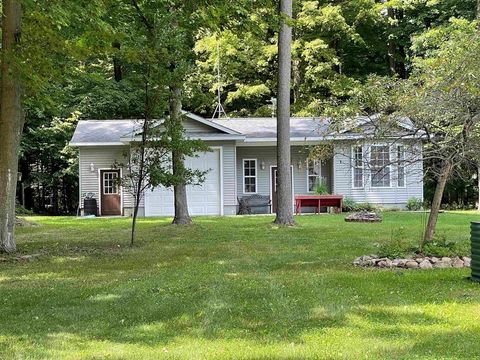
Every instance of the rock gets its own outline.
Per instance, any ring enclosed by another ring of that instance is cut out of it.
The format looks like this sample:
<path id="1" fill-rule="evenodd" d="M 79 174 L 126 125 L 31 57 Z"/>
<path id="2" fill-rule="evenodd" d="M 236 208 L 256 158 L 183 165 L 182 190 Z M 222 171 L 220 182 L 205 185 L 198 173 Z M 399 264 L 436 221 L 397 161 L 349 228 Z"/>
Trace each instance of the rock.
<path id="1" fill-rule="evenodd" d="M 449 258 L 447 259 L 450 261 L 444 260 L 440 260 L 434 264 L 434 267 L 437 268 L 447 268 L 451 267 L 452 263 L 451 259 Z"/>
<path id="2" fill-rule="evenodd" d="M 422 269 L 429 269 L 433 268 L 433 266 L 431 262 L 429 260 L 425 259 L 420 263 L 419 264 L 419 268 Z"/>
<path id="3" fill-rule="evenodd" d="M 424 260 L 425 262 L 425 258 L 420 257 L 418 258 L 413 259 L 419 264 L 423 262 Z"/>
<path id="4" fill-rule="evenodd" d="M 451 266 L 452 262 L 452 259 L 449 257 L 442 257 L 441 260 L 443 262 L 449 263 Z"/>
<path id="5" fill-rule="evenodd" d="M 390 259 L 386 258 L 385 263 L 385 267 L 387 268 L 391 268 L 393 265 L 393 263 Z"/>
<path id="6" fill-rule="evenodd" d="M 439 260 L 440 262 L 440 259 L 436 257 L 431 257 L 430 260 L 431 263 L 434 264 L 438 262 Z"/>
<path id="7" fill-rule="evenodd" d="M 464 263 L 464 267 L 470 267 L 471 265 L 471 258 L 467 257 L 463 257 L 462 259 Z"/>
<path id="8" fill-rule="evenodd" d="M 381 268 L 385 268 L 386 266 L 386 261 L 382 260 L 380 261 L 376 264 L 376 265 Z"/>
<path id="9" fill-rule="evenodd" d="M 403 259 L 394 259 L 392 262 L 392 266 L 395 267 L 404 267 L 405 263 L 405 260 Z"/>
<path id="10" fill-rule="evenodd" d="M 452 263 L 452 267 L 457 268 L 463 268 L 464 266 L 464 262 L 458 257 L 457 257 L 453 259 Z"/>
<path id="11" fill-rule="evenodd" d="M 411 269 L 420 267 L 419 266 L 419 264 L 415 261 L 411 259 L 410 259 L 405 263 L 405 267 Z"/>
<path id="12" fill-rule="evenodd" d="M 381 222 L 382 220 L 381 215 L 380 217 L 377 213 L 371 212 L 358 212 L 360 213 L 355 213 L 348 216 L 345 219 L 346 222 Z"/>

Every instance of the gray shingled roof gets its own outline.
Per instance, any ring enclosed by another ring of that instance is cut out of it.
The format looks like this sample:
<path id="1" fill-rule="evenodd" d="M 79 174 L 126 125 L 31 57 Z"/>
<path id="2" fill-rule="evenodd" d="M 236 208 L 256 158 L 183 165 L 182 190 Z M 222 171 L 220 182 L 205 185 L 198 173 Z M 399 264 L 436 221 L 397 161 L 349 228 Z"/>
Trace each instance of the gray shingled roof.
<path id="1" fill-rule="evenodd" d="M 277 121 L 276 118 L 227 118 L 225 119 L 213 119 L 214 122 L 234 130 L 250 138 L 276 138 Z M 316 137 L 326 135 L 328 128 L 328 120 L 325 118 L 314 118 L 310 117 L 306 118 L 296 117 L 291 119 L 290 125 L 291 127 L 291 137 L 295 138 Z"/>
<path id="2" fill-rule="evenodd" d="M 78 124 L 70 144 L 79 146 L 83 145 L 108 144 L 121 144 L 126 137 L 131 137 L 132 133 L 138 132 L 143 120 L 81 120 Z M 247 139 L 259 139 L 274 140 L 276 137 L 276 130 L 277 126 L 275 118 L 232 118 L 208 120 L 202 118 L 201 122 L 205 124 L 212 123 L 213 127 L 217 127 L 218 133 L 205 133 L 197 135 L 209 140 L 213 140 L 225 130 L 233 134 L 239 134 L 244 135 Z M 334 134 L 329 127 L 329 123 L 328 118 L 296 117 L 291 119 L 291 138 L 296 139 L 315 138 L 333 136 L 344 134 L 348 131 L 355 127 L 369 122 L 369 118 L 359 117 L 355 118 L 349 126 L 346 126 L 344 130 Z M 413 126 L 410 120 L 404 119 L 403 121 L 399 121 L 399 125 L 407 129 Z M 196 116 L 189 116 L 191 119 L 196 120 Z M 194 136 L 198 134 L 188 134 Z"/>
<path id="3" fill-rule="evenodd" d="M 121 143 L 120 139 L 124 136 L 131 133 L 141 125 L 141 120 L 80 120 L 71 141 L 71 145 L 86 143 L 90 144 L 97 143 L 101 144 L 112 143 Z"/>

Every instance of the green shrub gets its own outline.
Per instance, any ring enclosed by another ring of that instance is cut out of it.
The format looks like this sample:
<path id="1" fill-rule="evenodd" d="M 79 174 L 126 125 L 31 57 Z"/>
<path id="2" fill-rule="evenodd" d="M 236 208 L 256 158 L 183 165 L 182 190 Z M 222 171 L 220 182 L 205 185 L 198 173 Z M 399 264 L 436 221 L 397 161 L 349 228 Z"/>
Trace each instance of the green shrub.
<path id="1" fill-rule="evenodd" d="M 315 193 L 318 195 L 326 195 L 329 193 L 328 190 L 328 186 L 326 180 L 322 178 L 321 180 L 316 182 L 315 187 Z"/>
<path id="2" fill-rule="evenodd" d="M 22 206 L 17 204 L 16 207 L 16 215 L 33 215 L 33 212 L 30 210 L 29 210 Z"/>
<path id="3" fill-rule="evenodd" d="M 357 204 L 356 203 L 353 199 L 349 197 L 345 197 L 343 201 L 342 207 L 342 211 L 347 212 L 354 212 Z"/>
<path id="4" fill-rule="evenodd" d="M 406 233 L 406 229 L 403 227 L 398 227 L 400 228 L 392 229 L 391 238 L 389 242 L 381 244 L 379 248 L 379 255 L 383 257 L 396 258 L 404 258 L 409 257 L 416 252 L 417 248 L 413 246 Z"/>
<path id="5" fill-rule="evenodd" d="M 348 197 L 346 197 L 345 199 L 344 197 L 342 209 L 345 212 L 363 212 L 361 211 L 370 212 L 377 211 L 380 209 L 374 205 L 367 202 L 365 203 L 357 203 L 352 199 Z"/>
<path id="6" fill-rule="evenodd" d="M 469 254 L 469 242 L 463 242 L 463 246 L 459 243 L 452 241 L 447 241 L 445 235 L 436 236 L 434 240 L 430 242 L 425 242 L 423 253 L 427 256 L 436 256 L 440 257 L 447 256 L 464 256 Z"/>
<path id="7" fill-rule="evenodd" d="M 357 203 L 356 206 L 356 210 L 354 211 L 363 211 L 370 212 L 377 211 L 378 209 L 376 206 L 367 202 L 363 203 Z"/>
<path id="8" fill-rule="evenodd" d="M 415 197 L 411 197 L 413 198 L 409 198 L 406 205 L 407 210 L 412 211 L 418 211 L 422 209 L 423 207 L 423 202 L 419 199 Z"/>

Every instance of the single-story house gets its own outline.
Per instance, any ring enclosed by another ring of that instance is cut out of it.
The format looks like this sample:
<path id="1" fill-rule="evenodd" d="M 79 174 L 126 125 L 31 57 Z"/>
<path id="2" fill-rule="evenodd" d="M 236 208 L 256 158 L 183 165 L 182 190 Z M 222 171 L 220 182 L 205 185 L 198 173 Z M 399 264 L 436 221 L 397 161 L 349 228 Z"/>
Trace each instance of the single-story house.
<path id="1" fill-rule="evenodd" d="M 423 200 L 423 180 L 422 143 L 419 137 L 403 135 L 391 142 L 379 142 L 372 137 L 367 119 L 359 118 L 347 129 L 339 129 L 334 133 L 329 131 L 328 119 L 322 118 L 291 118 L 291 158 L 293 195 L 313 194 L 320 180 L 326 185 L 330 194 L 342 195 L 358 202 L 367 202 L 387 207 L 404 207 L 408 199 L 414 197 Z M 238 209 L 238 199 L 253 194 L 268 195 L 272 201 L 272 212 L 276 211 L 276 118 L 230 118 L 209 120 L 190 113 L 185 113 L 184 126 L 188 137 L 204 140 L 213 150 L 186 160 L 186 166 L 208 171 L 203 185 L 189 186 L 187 190 L 190 215 L 235 215 Z M 132 215 L 133 197 L 114 180 L 122 175 L 125 169 L 116 169 L 112 164 L 123 161 L 139 122 L 138 120 L 81 120 L 78 124 L 70 144 L 79 148 L 79 172 L 80 208 L 83 209 L 85 196 L 96 198 L 100 215 Z M 145 193 L 140 206 L 140 216 L 173 216 L 173 189 L 159 187 Z M 333 150 L 330 157 L 321 161 L 309 159 L 311 147 L 327 142 Z M 409 124 L 398 126 L 407 132 Z"/>

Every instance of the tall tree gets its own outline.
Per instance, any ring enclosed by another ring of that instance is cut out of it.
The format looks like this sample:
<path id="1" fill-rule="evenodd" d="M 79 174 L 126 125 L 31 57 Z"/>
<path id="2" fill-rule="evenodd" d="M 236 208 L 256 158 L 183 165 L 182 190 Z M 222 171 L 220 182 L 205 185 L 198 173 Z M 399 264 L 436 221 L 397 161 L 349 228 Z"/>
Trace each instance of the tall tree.
<path id="1" fill-rule="evenodd" d="M 292 55 L 291 47 L 292 41 L 292 30 L 291 26 L 292 16 L 292 0 L 280 0 L 280 20 L 281 24 L 278 43 L 278 90 L 277 113 L 277 192 L 278 196 L 277 203 L 277 211 L 275 223 L 283 225 L 294 225 L 292 198 L 291 161 L 290 130 L 290 101 L 291 65 Z"/>
<path id="2" fill-rule="evenodd" d="M 185 157 L 181 147 L 173 148 L 172 155 L 172 169 L 174 177 L 178 179 L 174 185 L 174 215 L 173 224 L 178 225 L 187 225 L 193 223 L 189 214 L 186 187 L 187 180 L 185 174 L 186 170 L 185 165 Z M 170 121 L 168 126 L 170 133 L 172 136 L 172 141 L 178 144 L 182 142 L 183 133 L 182 118 L 182 104 L 181 100 L 182 92 L 181 84 L 173 84 L 170 90 Z"/>
<path id="3" fill-rule="evenodd" d="M 21 45 L 22 25 L 22 10 L 20 1 L 14 0 L 2 0 L 2 7 L 3 12 L 2 21 L 2 32 L 0 102 L 0 251 L 7 252 L 12 252 L 16 250 L 16 244 L 14 235 L 16 190 L 18 167 L 18 152 L 25 118 L 22 106 L 23 87 L 17 57 Z"/>

